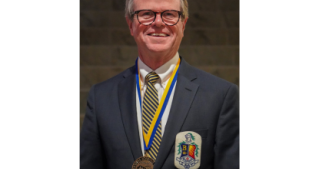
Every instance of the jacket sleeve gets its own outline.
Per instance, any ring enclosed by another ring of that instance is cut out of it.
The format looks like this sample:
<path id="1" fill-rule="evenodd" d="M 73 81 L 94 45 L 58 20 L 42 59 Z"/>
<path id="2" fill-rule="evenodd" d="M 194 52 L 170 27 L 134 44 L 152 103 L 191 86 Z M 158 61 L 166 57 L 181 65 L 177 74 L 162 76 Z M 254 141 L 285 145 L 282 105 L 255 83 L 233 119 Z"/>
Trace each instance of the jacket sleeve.
<path id="1" fill-rule="evenodd" d="M 103 160 L 105 160 L 102 150 L 101 143 L 98 126 L 95 105 L 94 85 L 90 90 L 89 95 L 87 101 L 87 105 L 86 112 L 82 128 L 80 135 L 80 168 L 83 169 L 100 169 L 104 168 Z"/>
<path id="2" fill-rule="evenodd" d="M 227 92 L 225 96 L 224 102 L 219 116 L 217 129 L 216 133 L 215 148 L 214 146 L 215 154 L 215 169 L 239 169 L 239 91 L 237 85 L 231 85 Z"/>

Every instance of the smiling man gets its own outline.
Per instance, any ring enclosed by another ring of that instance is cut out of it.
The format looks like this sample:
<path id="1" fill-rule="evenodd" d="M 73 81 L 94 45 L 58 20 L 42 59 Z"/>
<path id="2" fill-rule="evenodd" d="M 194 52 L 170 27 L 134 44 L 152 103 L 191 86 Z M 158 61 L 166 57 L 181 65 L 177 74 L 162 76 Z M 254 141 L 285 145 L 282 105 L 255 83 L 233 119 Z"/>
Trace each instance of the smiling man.
<path id="1" fill-rule="evenodd" d="M 170 60 L 177 53 L 182 39 L 184 35 L 185 26 L 188 18 L 185 13 L 181 13 L 181 1 L 177 0 L 176 1 L 168 0 L 157 1 L 139 0 L 135 0 L 133 6 L 135 11 L 129 11 L 133 8 L 128 8 L 126 19 L 130 29 L 131 34 L 134 38 L 137 44 L 138 49 L 139 53 L 139 58 L 147 65 L 154 70 Z M 133 3 L 132 1 L 128 3 Z"/>
<path id="2" fill-rule="evenodd" d="M 114 168 L 118 169 L 133 168 L 152 168 L 156 169 L 187 168 L 239 169 L 239 108 L 238 86 L 190 66 L 179 54 L 178 50 L 183 37 L 185 28 L 188 18 L 188 5 L 187 0 L 126 0 L 126 7 L 125 11 L 126 19 L 131 34 L 135 39 L 138 49 L 138 55 L 135 65 L 116 76 L 108 80 L 93 86 L 88 98 L 86 115 L 83 124 L 80 143 L 81 147 L 81 169 L 90 169 Z"/>

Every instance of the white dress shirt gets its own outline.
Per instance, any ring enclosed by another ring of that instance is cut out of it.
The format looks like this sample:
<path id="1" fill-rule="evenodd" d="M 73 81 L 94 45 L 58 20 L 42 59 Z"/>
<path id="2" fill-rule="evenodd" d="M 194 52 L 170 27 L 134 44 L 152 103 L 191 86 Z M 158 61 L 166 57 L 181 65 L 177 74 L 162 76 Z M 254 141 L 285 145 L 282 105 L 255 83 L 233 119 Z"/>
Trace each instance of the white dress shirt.
<path id="1" fill-rule="evenodd" d="M 154 86 L 157 90 L 158 92 L 159 104 L 167 84 L 179 59 L 179 55 L 177 51 L 174 57 L 160 67 L 155 70 L 153 70 L 143 63 L 139 57 L 138 61 L 138 65 L 140 74 L 141 96 L 141 105 L 138 96 L 138 91 L 136 87 L 136 100 L 137 116 L 138 126 L 140 139 L 141 149 L 144 156 L 144 144 L 142 126 L 142 115 L 141 106 L 143 102 L 143 97 L 146 90 L 147 86 L 144 79 L 147 74 L 153 71 L 157 73 L 159 75 L 159 79 L 155 82 Z M 176 82 L 173 88 L 172 92 L 161 120 L 162 122 L 162 136 L 163 136 L 165 129 L 165 128 L 171 107 L 177 81 Z"/>

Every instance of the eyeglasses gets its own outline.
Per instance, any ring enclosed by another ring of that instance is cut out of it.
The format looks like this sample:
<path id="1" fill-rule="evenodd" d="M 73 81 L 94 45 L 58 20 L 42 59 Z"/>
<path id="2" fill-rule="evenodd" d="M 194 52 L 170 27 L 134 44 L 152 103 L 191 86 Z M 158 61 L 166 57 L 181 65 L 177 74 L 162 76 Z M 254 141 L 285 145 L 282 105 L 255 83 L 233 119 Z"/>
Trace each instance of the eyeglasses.
<path id="1" fill-rule="evenodd" d="M 158 13 L 162 14 L 161 15 L 162 22 L 169 26 L 172 26 L 177 24 L 180 18 L 181 14 L 181 12 L 179 11 L 171 10 L 167 10 L 162 12 L 156 12 L 149 10 L 138 10 L 140 11 L 135 11 L 132 15 L 137 14 L 137 19 L 139 22 L 139 23 L 148 26 L 146 25 L 150 25 L 155 21 L 156 15 Z"/>

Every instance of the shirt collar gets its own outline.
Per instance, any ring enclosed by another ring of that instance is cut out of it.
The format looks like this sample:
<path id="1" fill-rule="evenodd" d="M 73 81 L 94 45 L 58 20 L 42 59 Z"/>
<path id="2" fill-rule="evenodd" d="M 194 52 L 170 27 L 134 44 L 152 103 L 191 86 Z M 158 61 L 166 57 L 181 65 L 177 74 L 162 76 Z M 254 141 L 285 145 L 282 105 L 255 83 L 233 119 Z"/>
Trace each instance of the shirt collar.
<path id="1" fill-rule="evenodd" d="M 167 62 L 155 70 L 153 70 L 146 65 L 139 57 L 138 62 L 138 64 L 141 77 L 143 80 L 144 83 L 145 76 L 149 73 L 153 71 L 157 73 L 159 76 L 160 84 L 161 84 L 167 81 L 172 73 L 178 61 L 179 57 L 179 53 L 177 52 L 173 58 L 172 58 Z"/>

